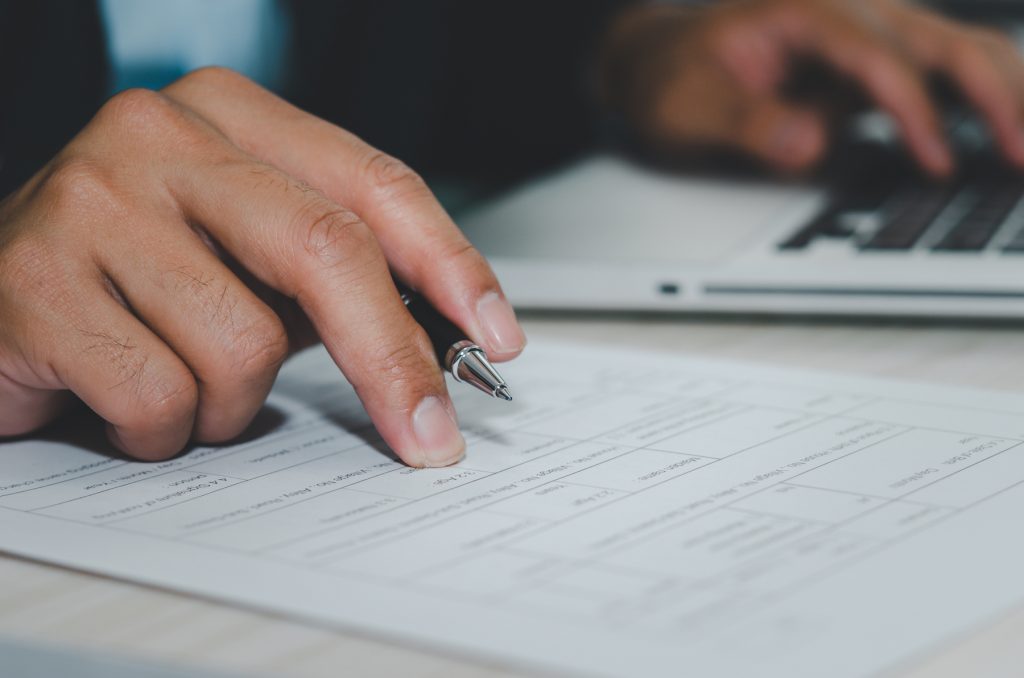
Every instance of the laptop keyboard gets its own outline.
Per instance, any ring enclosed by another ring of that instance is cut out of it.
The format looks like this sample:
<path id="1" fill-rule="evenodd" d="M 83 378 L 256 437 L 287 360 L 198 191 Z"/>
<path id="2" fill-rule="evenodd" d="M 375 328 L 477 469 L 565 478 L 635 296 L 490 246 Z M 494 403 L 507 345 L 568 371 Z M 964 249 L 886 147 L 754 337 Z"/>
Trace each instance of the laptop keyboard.
<path id="1" fill-rule="evenodd" d="M 945 190 L 923 190 L 917 189 L 899 193 L 891 197 L 880 211 L 878 215 L 880 226 L 872 236 L 861 244 L 861 249 L 888 250 L 908 249 L 914 246 L 928 228 L 950 203 L 951 198 Z"/>
<path id="2" fill-rule="evenodd" d="M 975 191 L 970 204 L 952 227 L 933 248 L 937 250 L 954 251 L 980 251 L 986 248 L 997 231 L 1002 225 L 1021 199 L 1021 187 L 997 187 L 981 192 Z M 1018 227 L 1017 237 L 1023 229 Z"/>
<path id="3" fill-rule="evenodd" d="M 844 240 L 860 251 L 906 251 L 914 249 L 938 252 L 978 253 L 984 251 L 1024 254 L 1024 209 L 1014 212 L 1024 197 L 1024 177 L 1000 171 L 967 172 L 960 180 L 946 184 L 931 184 L 919 179 L 901 183 L 889 172 L 884 171 L 831 194 L 826 206 L 818 215 L 779 244 L 781 250 L 803 250 L 821 239 Z"/>

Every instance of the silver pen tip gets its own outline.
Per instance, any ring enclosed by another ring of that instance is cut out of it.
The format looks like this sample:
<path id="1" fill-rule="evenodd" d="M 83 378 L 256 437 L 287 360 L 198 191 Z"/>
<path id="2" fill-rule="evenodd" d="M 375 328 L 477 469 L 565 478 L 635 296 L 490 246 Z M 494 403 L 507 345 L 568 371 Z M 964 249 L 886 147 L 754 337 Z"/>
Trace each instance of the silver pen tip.
<path id="1" fill-rule="evenodd" d="M 512 397 L 509 392 L 507 385 L 500 385 L 495 391 L 495 395 L 500 398 L 507 401 L 512 401 Z"/>

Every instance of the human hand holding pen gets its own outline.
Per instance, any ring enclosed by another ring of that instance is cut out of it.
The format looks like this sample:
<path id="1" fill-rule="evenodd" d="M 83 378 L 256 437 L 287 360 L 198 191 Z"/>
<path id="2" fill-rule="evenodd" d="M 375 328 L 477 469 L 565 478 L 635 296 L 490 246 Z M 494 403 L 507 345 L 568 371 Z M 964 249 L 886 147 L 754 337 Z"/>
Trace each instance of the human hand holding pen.
<path id="1" fill-rule="evenodd" d="M 810 92 L 800 101 L 787 95 L 787 87 L 800 64 L 815 63 L 834 76 L 831 83 L 818 79 L 814 85 L 849 84 L 895 120 L 907 148 L 925 171 L 939 178 L 952 172 L 953 161 L 928 84 L 931 76 L 945 76 L 987 122 L 998 148 L 1012 165 L 1024 170 L 1024 61 L 1010 39 L 1000 31 L 956 22 L 915 3 L 898 0 L 732 0 L 698 8 L 651 2 L 631 8 L 613 25 L 605 50 L 602 70 L 605 96 L 609 104 L 627 117 L 646 142 L 661 148 L 723 147 L 741 151 L 780 171 L 799 171 L 813 166 L 825 154 L 833 121 L 840 113 L 825 91 Z"/>
<path id="2" fill-rule="evenodd" d="M 225 442 L 241 433 L 259 410 L 286 356 L 318 338 L 353 385 L 385 442 L 406 462 L 416 466 L 449 464 L 461 457 L 465 446 L 430 341 L 403 306 L 391 278 L 391 270 L 420 291 L 439 311 L 459 325 L 498 362 L 517 356 L 526 339 L 484 258 L 471 247 L 419 177 L 405 166 L 345 131 L 297 109 L 233 72 L 204 68 L 158 92 L 135 90 L 116 95 L 77 137 L 23 187 L 0 203 L 0 435 L 25 435 L 58 417 L 71 395 L 81 399 L 107 422 L 109 437 L 124 453 L 147 460 L 166 458 L 190 443 Z"/>

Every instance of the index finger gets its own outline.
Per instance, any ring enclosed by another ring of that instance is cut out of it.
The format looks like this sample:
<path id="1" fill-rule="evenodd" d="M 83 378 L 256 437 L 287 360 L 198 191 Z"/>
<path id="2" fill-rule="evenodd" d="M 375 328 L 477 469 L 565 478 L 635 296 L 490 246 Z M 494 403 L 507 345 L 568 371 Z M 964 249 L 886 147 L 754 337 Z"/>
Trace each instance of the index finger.
<path id="1" fill-rule="evenodd" d="M 469 243 L 422 180 L 401 162 L 375 149 L 347 131 L 304 112 L 235 73 L 222 69 L 203 69 L 171 85 L 165 92 L 204 116 L 240 147 L 291 175 L 323 191 L 329 198 L 352 209 L 371 227 L 389 263 L 401 279 L 425 295 L 439 311 L 461 327 L 498 362 L 520 354 L 526 339 L 487 261 Z"/>
<path id="2" fill-rule="evenodd" d="M 414 466 L 443 466 L 459 460 L 466 446 L 457 426 L 454 410 L 428 338 L 403 305 L 373 233 L 356 214 L 277 169 L 258 162 L 215 134 L 195 141 L 206 152 L 163 166 L 165 184 L 187 220 L 208 230 L 213 239 L 261 281 L 295 300 L 312 322 L 329 353 L 355 389 L 383 440 L 407 463 Z"/>

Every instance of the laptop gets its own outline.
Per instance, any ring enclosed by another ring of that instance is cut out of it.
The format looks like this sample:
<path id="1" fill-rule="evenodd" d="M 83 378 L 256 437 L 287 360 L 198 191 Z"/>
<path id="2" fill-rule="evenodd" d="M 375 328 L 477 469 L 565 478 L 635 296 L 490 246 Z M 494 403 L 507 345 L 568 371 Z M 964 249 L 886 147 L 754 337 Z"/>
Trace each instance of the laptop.
<path id="1" fill-rule="evenodd" d="M 865 142 L 842 154 L 845 170 L 827 184 L 774 183 L 763 179 L 710 177 L 661 171 L 613 155 L 597 156 L 540 179 L 459 218 L 470 240 L 489 258 L 511 302 L 522 308 L 581 309 L 1024 318 L 1024 176 L 1006 168 L 990 149 L 963 150 L 971 130 L 957 129 L 960 171 L 953 181 L 935 185 L 919 174 L 905 155 L 888 143 Z"/>
<path id="2" fill-rule="evenodd" d="M 947 317 L 1024 318 L 1024 174 L 1008 169 L 992 149 L 985 126 L 968 114 L 952 115 L 947 125 L 958 157 L 958 176 L 939 185 L 924 178 L 895 141 L 896 133 L 886 117 L 873 112 L 855 120 L 833 163 L 816 182 L 796 183 L 759 178 L 658 170 L 616 155 L 594 156 L 533 182 L 458 218 L 469 239 L 489 258 L 510 300 L 520 308 Z"/>

